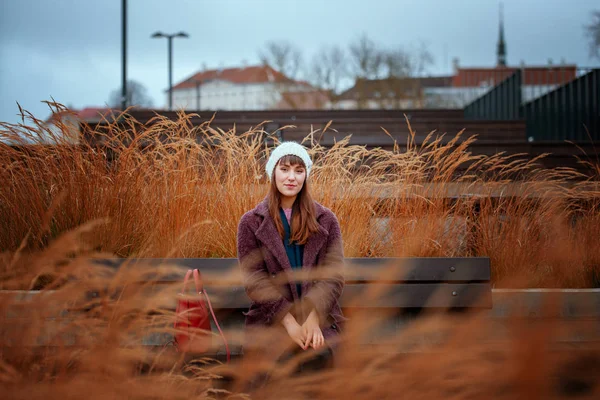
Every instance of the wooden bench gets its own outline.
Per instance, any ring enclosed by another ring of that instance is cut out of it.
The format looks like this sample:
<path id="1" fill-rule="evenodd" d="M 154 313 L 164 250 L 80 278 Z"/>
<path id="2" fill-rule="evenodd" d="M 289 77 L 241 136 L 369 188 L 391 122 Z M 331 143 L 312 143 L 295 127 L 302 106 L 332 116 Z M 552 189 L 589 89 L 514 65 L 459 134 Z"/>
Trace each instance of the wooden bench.
<path id="1" fill-rule="evenodd" d="M 362 312 L 374 313 L 381 312 L 387 316 L 386 323 L 382 330 L 399 330 L 422 312 L 455 312 L 491 309 L 492 303 L 490 260 L 485 257 L 461 258 L 429 258 L 347 258 L 344 274 L 346 284 L 341 299 L 341 305 L 346 316 L 351 320 Z M 126 261 L 129 268 L 146 268 L 163 264 L 175 267 L 176 273 L 154 277 L 150 274 L 148 280 L 159 285 L 182 281 L 186 270 L 196 268 L 201 271 L 205 286 L 211 298 L 220 323 L 225 330 L 242 328 L 244 321 L 243 311 L 248 309 L 250 302 L 241 283 L 237 259 L 225 258 L 199 258 L 175 259 L 112 259 L 94 260 L 98 264 L 112 268 L 121 268 Z M 146 338 L 143 344 L 161 346 L 169 340 L 163 334 Z M 239 355 L 240 346 L 233 344 L 232 355 Z M 214 357 L 223 358 L 223 348 Z M 364 342 L 368 344 L 377 339 L 373 338 Z M 369 293 L 378 293 L 370 297 Z"/>

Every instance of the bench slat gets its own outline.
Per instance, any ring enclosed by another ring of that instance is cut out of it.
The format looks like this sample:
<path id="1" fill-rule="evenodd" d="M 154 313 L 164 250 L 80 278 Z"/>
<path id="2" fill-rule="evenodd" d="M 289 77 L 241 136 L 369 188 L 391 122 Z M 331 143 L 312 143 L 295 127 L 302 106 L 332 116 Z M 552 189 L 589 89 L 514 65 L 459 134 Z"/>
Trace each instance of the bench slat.
<path id="1" fill-rule="evenodd" d="M 344 274 L 347 283 L 358 282 L 388 281 L 393 282 L 435 282 L 490 281 L 491 276 L 489 257 L 459 257 L 453 258 L 431 257 L 418 257 L 416 258 L 346 258 L 347 265 Z M 235 274 L 239 273 L 238 262 L 236 258 L 213 258 L 131 259 L 115 259 L 93 260 L 99 264 L 116 268 L 120 267 L 126 261 L 136 266 L 168 264 L 180 267 L 182 271 L 177 274 L 161 276 L 159 281 L 178 281 L 182 279 L 185 270 L 197 268 L 202 272 L 204 279 L 207 283 L 218 283 L 223 279 L 232 279 L 239 282 L 239 275 L 236 279 Z"/>
<path id="2" fill-rule="evenodd" d="M 356 306 L 362 308 L 485 308 L 492 308 L 491 284 L 483 283 L 457 284 L 453 283 L 427 284 L 388 284 L 372 283 L 368 285 L 347 285 L 341 298 L 341 305 L 345 308 Z"/>
<path id="3" fill-rule="evenodd" d="M 449 258 L 433 257 L 422 257 L 420 258 L 347 258 L 348 267 L 345 275 L 348 281 L 378 281 L 382 280 L 391 281 L 449 281 L 490 281 L 491 277 L 489 257 L 474 257 L 470 258 L 464 257 Z"/>
<path id="4" fill-rule="evenodd" d="M 340 302 L 343 308 L 453 308 L 491 308 L 492 304 L 491 289 L 490 284 L 484 283 L 457 284 L 453 283 L 423 284 L 416 285 L 412 284 L 394 284 L 372 283 L 367 285 L 363 284 L 349 284 L 345 286 Z M 246 294 L 243 286 L 233 286 L 231 287 L 206 287 L 214 307 L 221 310 L 247 309 L 250 305 L 250 301 Z"/>

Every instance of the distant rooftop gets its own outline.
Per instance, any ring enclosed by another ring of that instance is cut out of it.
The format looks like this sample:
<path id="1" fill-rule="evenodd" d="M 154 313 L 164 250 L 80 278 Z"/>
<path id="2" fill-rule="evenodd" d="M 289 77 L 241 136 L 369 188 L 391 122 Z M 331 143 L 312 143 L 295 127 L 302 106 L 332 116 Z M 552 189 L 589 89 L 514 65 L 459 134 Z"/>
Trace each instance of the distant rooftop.
<path id="1" fill-rule="evenodd" d="M 452 82 L 452 86 L 457 87 L 467 87 L 478 86 L 484 83 L 493 85 L 497 84 L 511 75 L 517 70 L 521 70 L 523 74 L 523 84 L 528 85 L 541 85 L 562 84 L 570 81 L 576 78 L 577 73 L 577 69 L 576 65 L 565 64 L 564 65 L 528 66 L 516 67 L 503 66 L 491 67 L 480 67 L 458 68 Z"/>
<path id="2" fill-rule="evenodd" d="M 46 120 L 46 122 L 51 123 L 63 118 L 71 116 L 84 122 L 93 123 L 99 122 L 104 118 L 110 119 L 109 117 L 113 112 L 117 114 L 121 112 L 118 110 L 114 110 L 110 108 L 94 107 L 87 107 L 80 110 L 72 109 L 51 114 Z"/>
<path id="3" fill-rule="evenodd" d="M 239 84 L 278 82 L 283 83 L 295 83 L 305 84 L 305 82 L 297 82 L 289 78 L 280 72 L 267 65 L 254 66 L 240 67 L 221 69 L 214 69 L 198 72 L 179 83 L 173 86 L 173 90 L 190 88 L 194 88 L 198 84 L 213 80 L 221 80 Z"/>
<path id="4" fill-rule="evenodd" d="M 448 87 L 452 86 L 453 76 L 430 76 L 426 77 L 389 78 L 372 80 L 358 79 L 353 87 L 340 94 L 339 100 L 350 99 L 355 99 L 359 94 L 364 97 L 369 98 L 377 97 L 379 93 L 386 92 L 398 85 L 402 87 L 406 86 L 422 88 L 420 89 L 435 87 Z"/>

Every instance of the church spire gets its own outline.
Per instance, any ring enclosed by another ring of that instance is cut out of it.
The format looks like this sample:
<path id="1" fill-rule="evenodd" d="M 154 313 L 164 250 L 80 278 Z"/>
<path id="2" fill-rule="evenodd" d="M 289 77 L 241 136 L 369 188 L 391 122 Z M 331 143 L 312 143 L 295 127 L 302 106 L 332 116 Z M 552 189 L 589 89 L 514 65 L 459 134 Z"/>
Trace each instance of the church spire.
<path id="1" fill-rule="evenodd" d="M 500 16 L 499 33 L 499 37 L 497 47 L 497 66 L 506 66 L 506 46 L 504 38 L 504 31 L 503 8 L 503 3 L 500 3 Z"/>

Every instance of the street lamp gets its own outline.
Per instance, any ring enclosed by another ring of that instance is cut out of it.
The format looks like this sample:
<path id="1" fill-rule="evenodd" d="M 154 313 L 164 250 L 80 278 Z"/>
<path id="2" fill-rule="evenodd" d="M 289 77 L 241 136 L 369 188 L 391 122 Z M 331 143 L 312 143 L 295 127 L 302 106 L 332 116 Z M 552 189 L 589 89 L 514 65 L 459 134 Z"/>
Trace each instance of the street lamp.
<path id="1" fill-rule="evenodd" d="M 200 93 L 201 88 L 202 80 L 197 80 L 195 81 L 196 87 L 196 108 L 199 112 L 201 108 L 201 91 Z"/>
<path id="2" fill-rule="evenodd" d="M 127 108 L 127 0 L 122 0 L 122 76 L 121 99 L 121 107 L 123 111 Z"/>
<path id="3" fill-rule="evenodd" d="M 169 90 L 169 110 L 172 110 L 172 39 L 177 37 L 184 38 L 188 38 L 189 36 L 188 34 L 182 31 L 174 34 L 166 34 L 159 31 L 152 34 L 151 38 L 168 38 L 168 58 Z"/>

